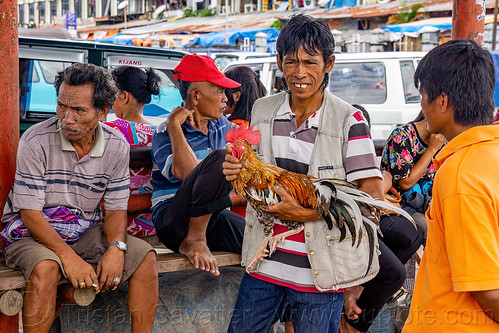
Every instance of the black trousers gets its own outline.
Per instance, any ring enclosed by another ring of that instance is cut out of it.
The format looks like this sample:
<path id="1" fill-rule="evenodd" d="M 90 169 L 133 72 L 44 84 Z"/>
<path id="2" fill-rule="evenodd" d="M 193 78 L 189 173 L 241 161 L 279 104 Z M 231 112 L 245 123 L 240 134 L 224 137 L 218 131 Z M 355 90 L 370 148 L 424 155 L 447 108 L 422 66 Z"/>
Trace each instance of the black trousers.
<path id="1" fill-rule="evenodd" d="M 362 332 L 367 331 L 381 309 L 389 300 L 394 294 L 398 290 L 402 287 L 406 277 L 406 273 L 404 265 L 418 249 L 423 242 L 424 236 L 423 230 L 418 226 L 417 230 L 412 223 L 402 216 L 390 216 L 382 216 L 380 223 L 380 228 L 383 235 L 379 237 L 379 245 L 381 253 L 379 257 L 380 269 L 376 277 L 364 284 L 364 288 L 359 299 L 358 298 L 357 304 L 363 311 L 356 320 L 351 320 L 347 318 L 347 322 L 353 327 Z"/>
<path id="2" fill-rule="evenodd" d="M 222 172 L 222 163 L 224 162 L 226 153 L 224 149 L 218 149 L 209 154 L 206 158 L 197 165 L 181 185 L 171 202 L 158 216 L 154 222 L 159 240 L 171 250 L 178 252 L 181 243 L 187 235 L 190 218 L 211 214 L 206 233 L 208 247 L 213 251 L 227 251 L 240 254 L 242 250 L 242 245 L 245 223 L 245 218 L 226 209 L 232 205 L 229 194 L 232 189 L 231 183 L 226 180 Z"/>

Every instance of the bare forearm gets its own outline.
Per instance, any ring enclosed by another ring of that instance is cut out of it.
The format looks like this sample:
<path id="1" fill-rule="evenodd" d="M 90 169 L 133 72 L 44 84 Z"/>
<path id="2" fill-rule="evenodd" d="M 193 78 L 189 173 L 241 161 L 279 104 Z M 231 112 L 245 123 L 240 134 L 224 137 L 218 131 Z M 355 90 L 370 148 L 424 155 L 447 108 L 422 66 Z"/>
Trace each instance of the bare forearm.
<path id="1" fill-rule="evenodd" d="M 359 190 L 360 190 L 370 195 L 371 197 L 382 200 L 384 197 L 382 182 L 381 178 L 373 177 L 369 177 L 371 178 L 359 179 L 358 182 L 359 186 Z"/>
<path id="2" fill-rule="evenodd" d="M 197 166 L 198 162 L 195 154 L 192 149 L 189 145 L 183 133 L 180 125 L 176 124 L 168 125 L 168 133 L 170 137 L 172 148 L 172 166 L 171 168 L 173 176 L 180 180 L 184 181 L 188 174 Z"/>
<path id="3" fill-rule="evenodd" d="M 399 186 L 405 191 L 409 190 L 411 188 L 419 181 L 425 172 L 432 160 L 433 155 L 437 152 L 433 150 L 427 149 L 418 161 L 413 167 L 407 177 L 398 181 Z"/>
<path id="4" fill-rule="evenodd" d="M 106 211 L 103 227 L 103 232 L 106 238 L 107 243 L 118 241 L 125 241 L 126 237 L 127 221 L 127 212 L 124 210 L 117 210 L 113 211 Z"/>
<path id="5" fill-rule="evenodd" d="M 61 237 L 45 218 L 40 211 L 32 210 L 21 210 L 20 213 L 23 223 L 30 232 L 32 237 L 53 251 L 58 257 L 63 258 L 75 253 L 74 252 Z"/>
<path id="6" fill-rule="evenodd" d="M 388 193 L 392 186 L 392 180 L 393 178 L 389 171 L 384 171 L 382 172 L 383 178 L 382 184 L 383 188 L 383 193 Z"/>
<path id="7" fill-rule="evenodd" d="M 496 322 L 499 323 L 499 288 L 494 290 L 490 290 L 477 292 L 472 292 L 473 297 L 476 299 L 480 306 L 489 317 Z"/>

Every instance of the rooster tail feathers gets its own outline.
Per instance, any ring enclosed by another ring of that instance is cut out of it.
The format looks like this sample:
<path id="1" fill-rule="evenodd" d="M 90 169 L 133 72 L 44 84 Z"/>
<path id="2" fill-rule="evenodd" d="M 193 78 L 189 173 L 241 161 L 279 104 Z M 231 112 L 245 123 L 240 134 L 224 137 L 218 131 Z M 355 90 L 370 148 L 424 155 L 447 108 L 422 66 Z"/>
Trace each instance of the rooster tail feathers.
<path id="1" fill-rule="evenodd" d="M 344 206 L 340 205 L 338 205 L 338 209 L 344 218 L 346 226 L 347 226 L 352 237 L 352 247 L 354 246 L 357 238 L 357 229 L 353 220 L 351 216 Z"/>
<path id="2" fill-rule="evenodd" d="M 375 199 L 371 197 L 367 197 L 363 196 L 364 197 L 356 197 L 354 200 L 367 205 L 373 207 L 378 210 L 383 211 L 390 211 L 403 216 L 411 222 L 415 228 L 417 228 L 415 222 L 411 216 L 410 214 L 409 214 L 404 210 L 390 203 L 388 203 L 384 201 Z"/>
<path id="3" fill-rule="evenodd" d="M 368 274 L 373 262 L 375 247 L 375 235 L 374 233 L 376 232 L 369 222 L 365 221 L 363 221 L 363 225 L 368 237 L 369 247 L 369 252 L 368 265 L 367 270 L 365 276 Z"/>

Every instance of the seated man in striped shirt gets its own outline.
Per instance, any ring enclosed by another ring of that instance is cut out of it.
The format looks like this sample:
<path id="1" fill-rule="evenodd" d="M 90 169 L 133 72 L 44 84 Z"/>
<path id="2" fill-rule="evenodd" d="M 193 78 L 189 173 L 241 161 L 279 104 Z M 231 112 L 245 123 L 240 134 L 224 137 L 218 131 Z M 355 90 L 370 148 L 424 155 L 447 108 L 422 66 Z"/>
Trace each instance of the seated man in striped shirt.
<path id="1" fill-rule="evenodd" d="M 5 255 L 7 265 L 22 270 L 27 281 L 24 297 L 23 320 L 24 332 L 48 332 L 56 311 L 56 298 L 58 281 L 64 276 L 69 279 L 74 288 L 93 288 L 97 292 L 115 288 L 122 282 L 128 280 L 128 302 L 133 332 L 152 332 L 158 297 L 158 286 L 156 256 L 151 246 L 142 240 L 126 235 L 127 221 L 127 204 L 129 193 L 129 145 L 119 132 L 99 122 L 107 116 L 114 101 L 117 90 L 111 75 L 104 69 L 94 65 L 76 63 L 56 75 L 55 86 L 58 97 L 56 112 L 57 116 L 32 126 L 22 136 L 19 143 L 15 181 L 5 206 L 2 221 L 6 225 L 1 234 L 6 246 Z M 100 203 L 103 199 L 105 214 L 101 210 Z M 95 270 L 91 264 L 98 265 Z"/>
<path id="2" fill-rule="evenodd" d="M 251 124 L 260 131 L 262 138 L 257 148 L 264 162 L 273 163 L 290 171 L 307 174 L 320 178 L 337 178 L 356 183 L 360 189 L 377 198 L 383 197 L 381 172 L 378 167 L 373 142 L 370 136 L 368 125 L 361 112 L 327 91 L 329 76 L 334 64 L 334 39 L 326 22 L 303 15 L 294 15 L 283 28 L 277 41 L 277 64 L 283 74 L 286 91 L 275 95 L 257 100 L 253 108 Z M 305 222 L 305 231 L 286 239 L 269 258 L 259 264 L 256 272 L 246 272 L 242 280 L 237 301 L 229 327 L 229 332 L 265 332 L 281 315 L 285 306 L 289 306 L 289 317 L 296 332 L 338 332 L 344 295 L 339 286 L 378 282 L 381 288 L 366 288 L 362 297 L 367 299 L 362 310 L 368 310 L 377 305 L 381 308 L 405 278 L 396 271 L 393 278 L 383 282 L 386 275 L 378 274 L 372 281 L 373 274 L 366 278 L 365 270 L 355 269 L 358 262 L 367 262 L 367 254 L 338 242 L 339 233 L 328 229 L 325 221 L 318 216 L 317 210 L 304 208 L 283 189 L 274 189 L 282 199 L 281 203 L 267 207 L 268 211 L 275 213 L 274 236 L 288 230 L 279 220 L 285 220 Z M 261 226 L 252 215 L 247 214 L 242 257 L 243 265 L 250 263 L 263 239 L 264 233 Z M 241 166 L 236 158 L 229 154 L 223 166 L 228 181 L 235 180 Z M 384 299 L 372 299 L 372 293 L 381 290 Z M 380 271 L 390 274 L 390 269 L 383 268 L 383 260 L 380 256 Z M 345 256 L 351 260 L 351 265 L 345 262 Z M 386 252 L 380 242 L 381 253 Z M 392 282 L 389 289 L 384 287 Z"/>
<path id="3" fill-rule="evenodd" d="M 225 155 L 225 136 L 232 124 L 223 116 L 227 101 L 224 88 L 238 88 L 240 84 L 227 78 L 217 67 L 213 59 L 208 56 L 194 55 L 185 55 L 175 70 L 185 107 L 175 107 L 165 122 L 160 125 L 152 140 L 153 174 L 153 187 L 152 206 L 153 220 L 159 240 L 170 249 L 186 255 L 195 267 L 219 276 L 219 271 L 216 260 L 210 251 L 225 251 L 240 253 L 244 229 L 244 218 L 225 209 L 233 204 L 230 197 L 231 186 L 222 173 L 222 165 Z"/>

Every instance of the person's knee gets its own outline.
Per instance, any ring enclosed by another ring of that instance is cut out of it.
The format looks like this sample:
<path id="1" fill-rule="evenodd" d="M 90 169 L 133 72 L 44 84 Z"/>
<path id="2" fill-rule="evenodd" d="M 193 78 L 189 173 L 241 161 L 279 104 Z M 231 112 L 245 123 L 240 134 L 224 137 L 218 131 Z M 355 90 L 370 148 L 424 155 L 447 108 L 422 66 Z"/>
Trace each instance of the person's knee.
<path id="1" fill-rule="evenodd" d="M 52 260 L 43 260 L 36 265 L 33 270 L 29 277 L 28 281 L 32 283 L 35 288 L 42 289 L 49 288 L 52 286 L 56 286 L 62 276 L 59 265 L 58 263 Z"/>
<path id="2" fill-rule="evenodd" d="M 207 167 L 211 167 L 215 165 L 219 165 L 221 167 L 222 163 L 225 161 L 225 157 L 227 154 L 225 150 L 226 149 L 216 149 L 211 152 L 201 163 Z"/>
<path id="3" fill-rule="evenodd" d="M 397 285 L 400 286 L 396 289 L 400 288 L 403 284 L 406 278 L 406 273 L 405 266 L 401 264 L 394 267 L 394 268 L 391 273 L 391 280 L 393 284 L 393 285 Z"/>
<path id="4" fill-rule="evenodd" d="M 399 289 L 394 286 L 402 285 L 406 278 L 406 273 L 405 266 L 399 261 L 397 262 L 393 262 L 389 265 L 381 265 L 380 270 L 375 279 L 386 286 L 392 286 L 396 289 Z"/>
<path id="5" fill-rule="evenodd" d="M 227 155 L 227 151 L 226 153 L 225 149 L 216 149 L 210 154 L 212 154 L 214 159 L 216 160 L 223 161 L 225 160 L 225 156 Z"/>
<path id="6" fill-rule="evenodd" d="M 149 251 L 145 256 L 141 263 L 134 273 L 132 274 L 135 276 L 140 276 L 141 279 L 148 279 L 157 280 L 158 273 L 156 255 L 154 251 Z"/>

